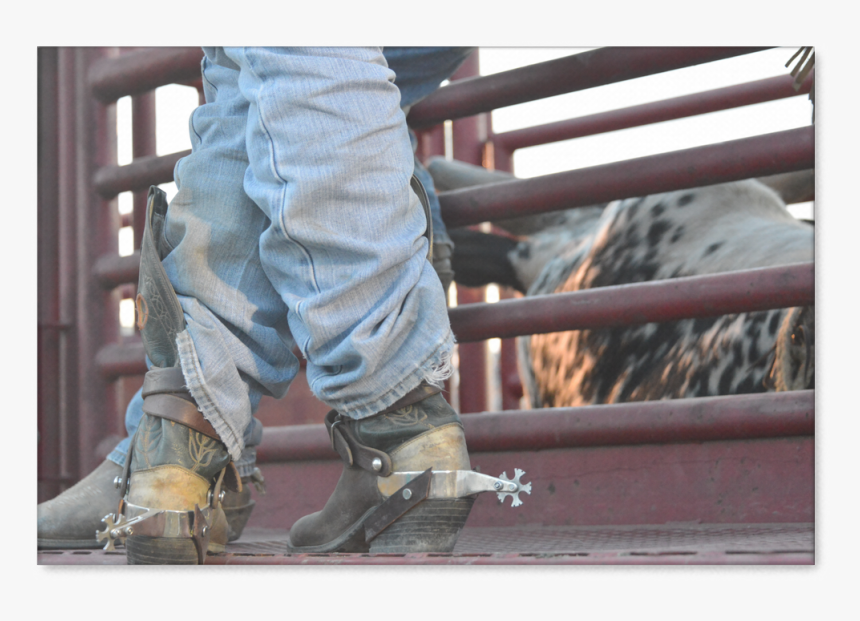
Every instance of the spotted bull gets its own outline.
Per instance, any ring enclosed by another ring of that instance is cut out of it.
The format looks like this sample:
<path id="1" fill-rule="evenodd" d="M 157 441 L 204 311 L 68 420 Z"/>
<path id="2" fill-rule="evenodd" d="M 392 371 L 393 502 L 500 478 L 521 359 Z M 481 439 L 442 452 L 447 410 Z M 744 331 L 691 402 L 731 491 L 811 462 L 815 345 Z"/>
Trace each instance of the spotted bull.
<path id="1" fill-rule="evenodd" d="M 810 172 L 757 180 L 747 180 L 632 199 L 495 223 L 516 236 L 517 240 L 463 230 L 453 231 L 455 280 L 474 287 L 493 281 L 516 288 L 529 296 L 813 261 L 813 226 L 790 215 L 783 199 L 792 193 L 809 192 L 814 178 Z M 519 338 L 519 363 L 525 391 L 531 407 L 552 407 L 799 389 L 814 386 L 814 306 L 746 313 L 626 327 L 542 334 Z M 511 179 L 507 176 L 439 160 L 429 166 L 438 189 L 450 189 Z"/>

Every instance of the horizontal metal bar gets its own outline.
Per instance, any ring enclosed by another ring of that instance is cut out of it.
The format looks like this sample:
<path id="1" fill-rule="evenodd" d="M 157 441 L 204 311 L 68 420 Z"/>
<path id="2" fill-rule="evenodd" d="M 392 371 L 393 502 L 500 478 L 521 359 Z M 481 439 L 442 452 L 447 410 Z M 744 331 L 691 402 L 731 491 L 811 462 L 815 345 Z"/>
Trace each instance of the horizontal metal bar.
<path id="1" fill-rule="evenodd" d="M 542 176 L 468 188 L 441 193 L 439 197 L 443 219 L 448 227 L 466 226 L 483 222 L 598 204 L 620 199 L 814 168 L 814 127 L 804 127 L 779 132 Z"/>
<path id="2" fill-rule="evenodd" d="M 106 255 L 99 258 L 94 266 L 94 272 L 101 285 L 106 289 L 112 289 L 123 284 L 137 282 L 139 275 L 140 251 L 136 250 L 133 254 L 125 256 L 113 255 Z"/>
<path id="3" fill-rule="evenodd" d="M 490 220 L 591 205 L 616 199 L 806 169 L 814 168 L 814 129 L 809 127 L 775 133 L 543 176 L 441 193 L 439 197 L 444 221 L 451 227 L 470 225 Z M 127 165 L 103 167 L 97 170 L 93 181 L 96 191 L 105 198 L 111 198 L 122 192 L 146 190 L 149 186 L 173 181 L 173 170 L 177 161 L 192 152 L 188 150 L 166 155 L 140 158 Z"/>
<path id="4" fill-rule="evenodd" d="M 109 344 L 100 349 L 96 356 L 96 365 L 103 377 L 108 381 L 122 376 L 141 375 L 147 372 L 144 346 L 140 340 L 130 342 Z"/>
<path id="5" fill-rule="evenodd" d="M 408 123 L 414 128 L 421 128 L 499 108 L 553 96 L 747 54 L 768 48 L 738 47 L 612 47 L 608 47 L 486 76 L 459 80 L 436 91 L 414 107 L 408 117 Z"/>
<path id="6" fill-rule="evenodd" d="M 459 342 L 466 342 L 572 330 L 605 328 L 729 314 L 808 305 L 814 304 L 814 263 L 804 263 L 782 266 L 630 284 L 500 301 L 496 303 L 480 303 L 463 305 L 448 310 L 452 328 Z"/>
<path id="7" fill-rule="evenodd" d="M 569 330 L 603 328 L 754 311 L 814 304 L 814 263 L 791 265 L 607 287 L 573 292 L 506 300 L 491 304 L 479 303 L 460 306 L 449 310 L 451 326 L 459 342 L 466 342 Z M 140 342 L 107 345 L 97 355 L 97 364 L 102 374 L 108 378 L 145 373 L 144 350 Z M 119 268 L 112 272 L 105 270 L 104 282 L 117 282 Z"/>
<path id="8" fill-rule="evenodd" d="M 105 199 L 110 199 L 122 192 L 147 190 L 151 186 L 174 181 L 173 170 L 178 160 L 191 154 L 191 149 L 162 156 L 151 156 L 135 159 L 130 164 L 121 166 L 107 166 L 99 168 L 94 175 L 93 182 L 95 190 Z"/>
<path id="9" fill-rule="evenodd" d="M 794 79 L 788 74 L 727 87 L 566 120 L 497 134 L 492 137 L 492 141 L 497 149 L 501 148 L 507 151 L 640 126 L 791 97 L 809 93 L 813 79 L 813 74 L 809 75 L 798 91 L 793 88 Z"/>
<path id="10" fill-rule="evenodd" d="M 608 446 L 737 440 L 814 435 L 814 390 L 792 392 L 739 395 L 561 408 L 469 414 L 461 415 L 470 452 L 523 451 Z M 324 424 L 266 428 L 257 453 L 258 463 L 340 459 L 332 448 Z"/>
<path id="11" fill-rule="evenodd" d="M 189 82 L 200 78 L 200 67 L 204 52 L 198 47 L 155 47 L 142 49 L 122 54 L 117 57 L 100 59 L 90 67 L 87 78 L 94 97 L 105 103 L 113 102 L 123 96 L 139 94 L 167 84 Z"/>

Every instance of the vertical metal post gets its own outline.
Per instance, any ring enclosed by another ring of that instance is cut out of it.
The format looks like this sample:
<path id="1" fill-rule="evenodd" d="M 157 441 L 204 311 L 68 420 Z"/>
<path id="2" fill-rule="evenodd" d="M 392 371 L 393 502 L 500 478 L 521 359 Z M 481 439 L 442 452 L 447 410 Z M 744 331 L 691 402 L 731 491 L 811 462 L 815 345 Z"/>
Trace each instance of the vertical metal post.
<path id="1" fill-rule="evenodd" d="M 513 152 L 506 149 L 498 144 L 494 144 L 493 155 L 494 169 L 496 170 L 508 172 L 513 172 Z"/>
<path id="2" fill-rule="evenodd" d="M 428 130 L 416 132 L 418 143 L 416 154 L 419 160 L 425 165 L 429 159 L 434 156 L 444 156 L 445 152 L 445 147 L 444 128 L 443 124 L 439 124 L 428 129 Z"/>
<path id="3" fill-rule="evenodd" d="M 106 344 L 118 340 L 119 291 L 104 292 L 94 275 L 93 269 L 98 257 L 108 253 L 117 253 L 119 220 L 115 199 L 105 200 L 94 191 L 92 180 L 95 171 L 102 166 L 116 164 L 116 104 L 101 104 L 93 98 L 87 79 L 87 69 L 97 58 L 116 55 L 116 50 L 111 48 L 79 48 L 75 50 L 77 154 L 78 167 L 76 184 L 78 281 L 77 294 L 77 308 L 79 411 L 78 424 L 79 476 L 84 476 L 98 465 L 97 446 L 112 430 L 116 406 L 113 383 L 105 380 L 98 371 L 95 361 L 99 349 Z"/>
<path id="4" fill-rule="evenodd" d="M 132 97 L 132 159 L 156 155 L 156 121 L 155 92 L 151 91 L 146 93 Z M 133 198 L 133 215 L 134 247 L 135 251 L 140 248 L 144 228 L 147 192 L 142 190 L 134 193 Z"/>
<path id="5" fill-rule="evenodd" d="M 521 379 L 519 375 L 517 360 L 516 339 L 502 339 L 500 357 L 500 377 L 502 410 L 520 409 L 520 399 L 524 393 Z M 513 153 L 505 149 L 501 149 L 493 143 L 492 116 L 491 112 L 488 116 L 488 139 L 485 146 L 485 158 L 494 170 L 513 173 Z M 508 299 L 516 296 L 511 289 L 500 288 L 500 299 Z"/>
<path id="6" fill-rule="evenodd" d="M 479 412 L 487 410 L 487 350 L 485 342 L 459 344 L 459 364 L 460 382 L 459 401 L 461 413 Z M 483 144 L 486 139 L 486 114 L 453 121 L 453 153 L 454 159 L 478 165 L 482 164 Z M 479 59 L 477 49 L 463 64 L 451 78 L 451 82 L 479 74 Z M 469 288 L 457 286 L 458 305 L 485 301 L 485 288 Z"/>
<path id="7" fill-rule="evenodd" d="M 37 269 L 38 377 L 37 381 L 38 461 L 38 501 L 42 502 L 60 493 L 59 379 L 59 333 L 61 329 L 59 304 L 58 221 L 59 180 L 58 125 L 58 48 L 43 47 L 38 49 L 38 128 L 37 247 L 38 265 Z"/>
<path id="8" fill-rule="evenodd" d="M 58 433 L 60 441 L 60 475 L 64 482 L 73 482 L 79 479 L 78 428 L 79 387 L 78 382 L 77 285 L 77 192 L 76 188 L 78 162 L 77 143 L 76 96 L 76 48 L 59 48 L 58 53 L 58 139 L 59 163 L 58 214 L 59 236 L 58 240 L 59 278 L 59 320 L 65 328 L 59 334 L 60 378 L 58 412 Z"/>
<path id="9" fill-rule="evenodd" d="M 440 124 L 423 131 L 416 132 L 417 145 L 416 152 L 416 157 L 421 163 L 426 165 L 427 161 L 432 157 L 437 156 L 444 156 L 445 152 L 445 144 L 444 125 Z M 452 383 L 451 379 L 445 380 L 443 389 L 450 403 L 456 407 L 455 399 L 459 399 L 459 392 L 455 397 L 454 392 L 456 388 Z"/>

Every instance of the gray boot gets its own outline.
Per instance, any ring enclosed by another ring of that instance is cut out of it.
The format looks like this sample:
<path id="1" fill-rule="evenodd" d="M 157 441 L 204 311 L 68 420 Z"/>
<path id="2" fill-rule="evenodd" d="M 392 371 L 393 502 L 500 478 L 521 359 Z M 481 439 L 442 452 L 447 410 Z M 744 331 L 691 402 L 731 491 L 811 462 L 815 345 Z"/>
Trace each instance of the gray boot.
<path id="1" fill-rule="evenodd" d="M 228 526 L 222 503 L 221 489 L 225 478 L 241 491 L 238 473 L 233 466 L 226 448 L 217 437 L 166 418 L 145 414 L 130 450 L 130 466 L 128 470 L 127 489 L 122 505 L 123 520 L 130 523 L 117 529 L 124 533 L 129 564 L 203 564 L 207 552 L 223 552 L 228 538 Z M 129 526 L 133 531 L 125 533 Z"/>
<path id="2" fill-rule="evenodd" d="M 470 465 L 463 428 L 458 415 L 447 403 L 436 388 L 423 384 L 389 409 L 366 419 L 355 421 L 330 412 L 326 420 L 333 446 L 344 460 L 343 473 L 332 495 L 322 510 L 297 521 L 290 531 L 290 553 L 360 552 L 451 552 L 474 502 L 474 497 L 427 498 L 427 489 L 404 492 L 403 478 L 390 475 L 407 472 L 419 474 L 429 469 L 436 471 L 470 471 Z"/>
<path id="3" fill-rule="evenodd" d="M 110 460 L 106 460 L 91 473 L 72 487 L 52 499 L 39 504 L 37 508 L 37 549 L 97 549 L 103 546 L 96 539 L 96 532 L 104 529 L 103 519 L 106 515 L 116 513 L 122 493 L 114 481 L 122 474 L 123 468 Z M 228 543 L 239 539 L 256 503 L 251 497 L 251 477 L 242 477 L 242 492 L 226 490 L 222 505 L 226 516 L 228 528 Z"/>
<path id="4" fill-rule="evenodd" d="M 96 538 L 96 532 L 103 527 L 101 520 L 106 515 L 116 512 L 121 495 L 113 480 L 122 474 L 122 467 L 110 460 L 106 460 L 91 473 L 72 487 L 50 500 L 39 504 L 37 508 L 37 516 L 38 549 L 91 549 L 101 547 Z"/>

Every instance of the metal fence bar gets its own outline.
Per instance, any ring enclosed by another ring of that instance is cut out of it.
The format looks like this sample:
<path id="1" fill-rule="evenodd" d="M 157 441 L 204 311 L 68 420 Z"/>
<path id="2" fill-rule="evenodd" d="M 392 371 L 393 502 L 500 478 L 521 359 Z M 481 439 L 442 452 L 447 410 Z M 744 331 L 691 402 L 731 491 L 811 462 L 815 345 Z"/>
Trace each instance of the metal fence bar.
<path id="1" fill-rule="evenodd" d="M 452 328 L 459 342 L 471 342 L 497 337 L 504 338 L 569 330 L 605 328 L 722 315 L 814 304 L 814 263 L 798 264 L 615 286 L 573 292 L 504 300 L 492 304 L 476 303 L 448 309 Z M 98 355 L 98 366 L 103 375 L 108 378 L 145 372 L 142 345 L 114 344 L 103 348 Z"/>
<path id="2" fill-rule="evenodd" d="M 812 168 L 814 164 L 814 129 L 810 127 L 786 131 L 549 175 L 440 193 L 439 197 L 445 222 L 449 227 L 462 226 L 493 220 L 596 204 L 620 198 L 701 186 L 722 182 Z M 185 151 L 165 156 L 142 158 L 126 166 L 107 166 L 99 169 L 95 177 L 96 188 L 102 197 L 114 196 L 121 191 L 145 189 L 150 185 L 170 181 L 176 160 L 191 153 Z M 129 257 L 101 257 L 96 273 L 106 287 L 137 281 L 138 275 Z"/>
<path id="3" fill-rule="evenodd" d="M 96 192 L 105 199 L 110 199 L 122 192 L 147 190 L 150 186 L 174 181 L 173 172 L 175 165 L 178 160 L 191 154 L 191 149 L 162 156 L 156 156 L 142 157 L 127 165 L 121 166 L 112 165 L 99 168 L 93 178 L 93 185 Z"/>
<path id="4" fill-rule="evenodd" d="M 448 226 L 453 227 L 603 203 L 617 199 L 646 195 L 780 173 L 814 168 L 814 127 L 805 127 L 747 138 L 536 177 L 445 192 L 439 195 L 443 218 Z"/>
<path id="5" fill-rule="evenodd" d="M 488 351 L 486 343 L 481 342 L 459 344 L 458 349 L 459 386 L 468 388 L 468 390 L 459 390 L 458 395 L 459 412 L 463 413 L 484 411 L 488 409 L 487 391 L 488 379 Z M 483 144 L 486 142 L 488 121 L 485 115 L 477 115 L 457 120 L 452 123 L 452 154 L 454 159 L 476 165 L 481 165 Z M 451 78 L 452 84 L 479 74 L 479 51 L 475 50 Z M 485 288 L 468 288 L 456 283 L 458 304 L 485 302 Z"/>
<path id="6" fill-rule="evenodd" d="M 78 349 L 77 338 L 77 282 L 78 276 L 76 187 L 79 162 L 77 150 L 75 55 L 75 49 L 60 47 L 58 51 L 58 146 L 59 160 L 58 179 L 59 183 L 58 200 L 58 263 L 60 267 L 59 294 L 60 323 L 65 328 L 58 333 L 60 350 L 59 370 L 60 374 L 59 427 L 54 431 L 59 435 L 60 449 L 60 476 L 73 481 L 78 480 L 78 432 L 79 390 L 77 372 Z"/>
<path id="7" fill-rule="evenodd" d="M 585 447 L 738 440 L 814 435 L 814 390 L 710 397 L 533 410 L 464 414 L 462 418 L 471 453 L 503 451 L 526 451 Z M 257 462 L 262 463 L 339 459 L 332 448 L 324 424 L 265 428 L 262 442 L 257 451 Z"/>
<path id="8" fill-rule="evenodd" d="M 803 263 L 784 266 L 752 269 L 713 275 L 685 277 L 501 301 L 493 304 L 474 304 L 455 308 L 448 311 L 452 328 L 459 342 L 573 330 L 605 328 L 729 314 L 808 305 L 814 304 L 814 263 Z"/>
<path id="9" fill-rule="evenodd" d="M 698 93 L 566 120 L 497 134 L 491 137 L 495 147 L 507 151 L 651 124 L 791 97 L 809 93 L 813 78 L 811 73 L 797 91 L 793 88 L 794 78 L 785 75 Z"/>
<path id="10" fill-rule="evenodd" d="M 139 276 L 140 251 L 136 250 L 132 255 L 122 256 L 115 254 L 104 255 L 97 260 L 94 266 L 93 272 L 103 289 L 109 290 L 124 284 L 137 283 Z"/>
<path id="11" fill-rule="evenodd" d="M 77 173 L 76 186 L 78 278 L 77 287 L 77 321 L 78 355 L 75 368 L 79 388 L 78 446 L 80 459 L 79 476 L 85 476 L 99 464 L 95 450 L 100 441 L 116 430 L 117 421 L 114 386 L 93 370 L 97 353 L 106 343 L 115 342 L 119 336 L 118 314 L 119 300 L 118 292 L 105 292 L 92 274 L 94 264 L 102 254 L 116 254 L 119 217 L 114 202 L 102 199 L 93 192 L 91 182 L 96 167 L 116 162 L 116 124 L 115 107 L 95 101 L 86 79 L 88 67 L 97 59 L 106 57 L 115 51 L 110 48 L 76 48 L 75 53 L 76 75 Z"/>
<path id="12" fill-rule="evenodd" d="M 37 244 L 38 263 L 37 272 L 38 372 L 37 383 L 38 459 L 38 497 L 41 502 L 56 495 L 61 491 L 60 484 L 60 340 L 59 335 L 63 327 L 60 318 L 59 295 L 60 268 L 58 260 L 59 236 L 59 144 L 58 49 L 41 46 L 38 50 L 38 134 Z"/>
<path id="13" fill-rule="evenodd" d="M 204 53 L 200 47 L 165 47 L 163 48 L 146 48 L 126 53 L 118 57 L 104 58 L 93 63 L 88 72 L 87 79 L 94 97 L 104 103 L 110 103 L 123 96 L 140 94 L 168 84 L 190 82 L 200 78 L 200 64 Z"/>
<path id="14" fill-rule="evenodd" d="M 145 360 L 145 350 L 141 340 L 119 343 L 111 343 L 100 349 L 96 357 L 96 366 L 104 379 L 112 380 L 125 376 L 140 375 L 147 372 Z"/>
<path id="15" fill-rule="evenodd" d="M 407 118 L 411 127 L 421 128 L 436 124 L 448 119 L 456 119 L 521 103 L 715 61 L 763 50 L 768 48 L 738 47 L 687 47 L 652 48 L 614 47 L 599 49 L 469 80 L 443 87 L 415 106 Z"/>
<path id="16" fill-rule="evenodd" d="M 133 159 L 156 156 L 156 98 L 154 90 L 132 97 L 132 139 Z M 141 188 L 133 194 L 133 249 L 140 249 L 145 222 L 146 203 L 148 192 Z"/>

